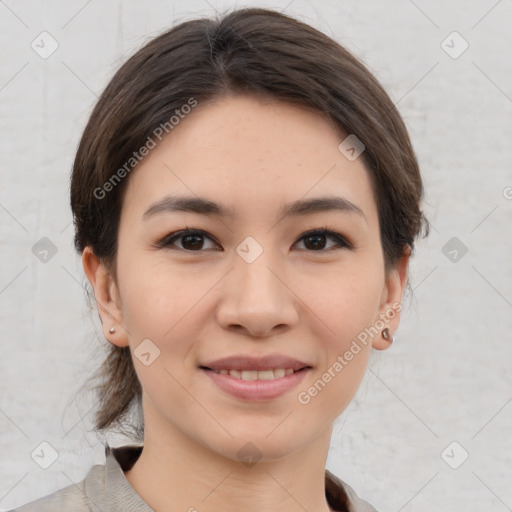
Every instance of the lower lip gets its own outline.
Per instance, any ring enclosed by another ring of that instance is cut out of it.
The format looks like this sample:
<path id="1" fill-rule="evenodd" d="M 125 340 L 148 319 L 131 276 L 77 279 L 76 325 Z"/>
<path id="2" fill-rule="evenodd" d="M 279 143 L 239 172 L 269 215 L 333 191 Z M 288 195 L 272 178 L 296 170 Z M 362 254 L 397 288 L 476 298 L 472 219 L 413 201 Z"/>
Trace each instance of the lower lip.
<path id="1" fill-rule="evenodd" d="M 282 395 L 298 385 L 303 379 L 310 368 L 306 368 L 284 377 L 271 380 L 254 380 L 250 381 L 237 378 L 201 368 L 202 371 L 222 390 L 233 396 L 246 400 L 263 400 L 272 399 Z"/>

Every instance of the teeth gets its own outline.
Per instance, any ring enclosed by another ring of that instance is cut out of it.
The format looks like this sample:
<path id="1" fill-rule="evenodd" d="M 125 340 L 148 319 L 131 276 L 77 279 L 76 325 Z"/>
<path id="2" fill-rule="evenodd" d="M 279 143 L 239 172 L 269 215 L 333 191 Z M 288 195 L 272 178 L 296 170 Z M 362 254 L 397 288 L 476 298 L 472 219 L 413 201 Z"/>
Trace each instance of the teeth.
<path id="1" fill-rule="evenodd" d="M 214 370 L 217 373 L 224 375 L 229 375 L 236 378 L 244 380 L 270 380 L 282 378 L 286 376 L 291 375 L 295 371 L 290 368 L 288 369 L 276 369 L 272 370 L 252 371 L 245 371 L 231 370 L 223 369 L 218 371 Z"/>

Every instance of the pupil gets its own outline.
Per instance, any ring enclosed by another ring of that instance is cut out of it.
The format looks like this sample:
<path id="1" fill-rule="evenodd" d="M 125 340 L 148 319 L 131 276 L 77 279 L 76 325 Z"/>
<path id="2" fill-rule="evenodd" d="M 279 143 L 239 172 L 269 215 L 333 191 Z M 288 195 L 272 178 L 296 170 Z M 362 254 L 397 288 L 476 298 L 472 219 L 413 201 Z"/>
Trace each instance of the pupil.
<path id="1" fill-rule="evenodd" d="M 314 248 L 318 249 L 320 245 L 322 249 L 324 245 L 324 243 L 322 243 L 324 238 L 324 235 L 316 234 L 315 235 L 311 235 L 306 238 L 306 242 L 308 240 L 315 240 L 317 241 L 313 243 L 313 248 Z M 307 243 L 306 244 L 307 247 L 310 248 Z"/>
<path id="2" fill-rule="evenodd" d="M 187 249 L 187 245 L 191 245 L 193 247 L 191 248 L 196 248 L 201 245 L 202 239 L 201 241 L 202 235 L 194 234 L 192 235 L 188 235 L 183 238 L 183 246 Z M 187 240 L 191 240 L 189 239 L 195 239 L 195 241 L 191 243 L 193 244 L 187 244 Z"/>

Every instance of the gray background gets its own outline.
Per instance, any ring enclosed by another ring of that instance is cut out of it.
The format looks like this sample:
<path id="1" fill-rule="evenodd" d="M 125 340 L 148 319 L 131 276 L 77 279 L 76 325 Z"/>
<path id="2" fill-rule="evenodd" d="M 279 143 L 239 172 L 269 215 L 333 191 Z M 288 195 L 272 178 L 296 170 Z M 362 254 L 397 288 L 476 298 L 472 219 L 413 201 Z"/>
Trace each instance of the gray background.
<path id="1" fill-rule="evenodd" d="M 359 494 L 383 511 L 501 511 L 512 510 L 512 403 L 511 370 L 512 286 L 511 271 L 512 155 L 510 123 L 512 109 L 511 0 L 453 1 L 285 1 L 243 3 L 279 8 L 328 33 L 360 57 L 380 79 L 404 117 L 418 155 L 427 191 L 425 210 L 433 225 L 430 238 L 418 244 L 410 275 L 415 299 L 407 299 L 395 345 L 388 351 L 373 354 L 369 370 L 355 399 L 336 423 L 327 467 L 355 488 Z M 28 1 L 0 0 L 0 130 L 0 241 L 1 245 L 0 282 L 1 353 L 0 366 L 0 510 L 7 510 L 83 479 L 91 464 L 104 462 L 103 446 L 91 430 L 91 397 L 75 394 L 103 356 L 96 314 L 89 314 L 85 301 L 81 264 L 72 247 L 73 230 L 68 202 L 68 177 L 76 146 L 94 102 L 118 66 L 149 39 L 178 22 L 237 5 L 233 2 L 210 1 Z M 56 448 L 59 457 L 47 470 L 38 466 L 30 455 L 44 441 Z M 30 47 L 47 30 L 60 46 L 45 60 Z M 49 238 L 58 252 L 45 255 L 31 250 L 42 237 Z M 456 30 L 470 46 L 459 56 L 465 41 L 449 34 Z"/>

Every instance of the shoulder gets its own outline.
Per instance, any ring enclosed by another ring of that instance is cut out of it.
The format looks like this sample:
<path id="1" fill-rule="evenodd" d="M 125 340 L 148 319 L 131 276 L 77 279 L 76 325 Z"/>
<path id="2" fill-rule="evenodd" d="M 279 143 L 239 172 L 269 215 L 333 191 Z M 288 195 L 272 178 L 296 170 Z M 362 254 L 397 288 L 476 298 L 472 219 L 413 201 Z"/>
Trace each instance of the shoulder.
<path id="1" fill-rule="evenodd" d="M 100 511 L 121 512 L 154 512 L 143 500 L 130 485 L 124 475 L 124 470 L 129 469 L 140 454 L 142 447 L 135 445 L 130 445 L 117 448 L 112 448 L 107 444 L 105 448 L 106 461 L 104 465 L 95 465 L 90 468 L 85 478 L 80 482 L 61 489 L 51 494 L 10 511 L 8 512 L 54 512 L 58 511 L 75 512 L 96 512 Z"/>
<path id="2" fill-rule="evenodd" d="M 54 512 L 58 510 L 64 510 L 72 512 L 87 512 L 96 510 L 95 505 L 88 496 L 86 489 L 86 485 L 91 482 L 101 480 L 104 472 L 105 466 L 95 465 L 89 471 L 86 478 L 78 483 L 72 484 L 57 491 L 49 495 L 43 497 L 14 509 L 9 512 Z"/>

